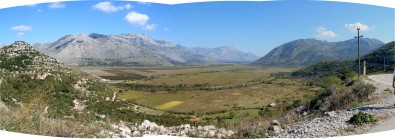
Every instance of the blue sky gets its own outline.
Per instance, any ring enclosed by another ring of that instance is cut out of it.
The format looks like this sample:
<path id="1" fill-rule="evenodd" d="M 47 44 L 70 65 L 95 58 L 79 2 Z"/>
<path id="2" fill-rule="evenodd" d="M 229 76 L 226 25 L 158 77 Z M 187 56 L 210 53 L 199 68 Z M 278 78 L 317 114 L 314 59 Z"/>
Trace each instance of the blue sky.
<path id="1" fill-rule="evenodd" d="M 54 3 L 49 3 L 0 9 L 0 43 L 10 44 L 16 40 L 24 40 L 30 43 L 53 42 L 62 37 L 69 34 L 84 33 L 116 34 L 123 33 L 143 33 L 160 40 L 166 40 L 189 47 L 207 47 L 234 46 L 243 51 L 251 52 L 262 57 L 272 49 L 284 43 L 297 39 L 312 38 L 329 41 L 340 41 L 350 39 L 356 36 L 355 28 L 360 27 L 364 36 L 381 40 L 386 43 L 394 40 L 394 9 L 368 5 L 337 2 L 299 1 L 243 2 L 204 2 L 173 5 L 114 1 L 85 1 Z"/>

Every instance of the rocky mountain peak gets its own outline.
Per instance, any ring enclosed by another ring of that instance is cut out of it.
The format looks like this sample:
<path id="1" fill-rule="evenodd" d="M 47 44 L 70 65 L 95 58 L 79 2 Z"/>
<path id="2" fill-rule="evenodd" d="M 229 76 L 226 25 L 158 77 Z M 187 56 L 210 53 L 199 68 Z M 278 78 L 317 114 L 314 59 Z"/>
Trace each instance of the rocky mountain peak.
<path id="1" fill-rule="evenodd" d="M 240 50 L 233 46 L 224 46 L 217 48 L 221 50 L 221 51 L 228 52 L 242 52 Z"/>
<path id="2" fill-rule="evenodd" d="M 0 69 L 5 70 L 10 72 L 19 73 L 29 74 L 33 72 L 33 71 L 38 72 L 47 72 L 52 71 L 61 72 L 65 72 L 69 73 L 70 69 L 65 66 L 57 61 L 57 60 L 46 55 L 32 48 L 32 46 L 26 42 L 22 41 L 17 41 L 12 44 L 8 46 L 6 46 L 0 49 Z"/>
<path id="3" fill-rule="evenodd" d="M 115 65 L 154 66 L 173 66 L 179 64 L 199 64 L 210 63 L 233 62 L 243 63 L 247 62 L 251 62 L 259 58 L 251 53 L 245 53 L 234 47 L 229 46 L 214 48 L 189 48 L 164 40 L 157 40 L 145 34 L 137 34 L 133 33 L 109 35 L 105 35 L 94 33 L 89 34 L 75 34 L 65 36 L 53 43 L 47 44 L 37 44 L 33 47 L 40 51 L 49 55 L 69 65 Z"/>
<path id="4" fill-rule="evenodd" d="M 27 42 L 23 41 L 16 41 L 12 44 L 8 46 L 12 49 L 9 50 L 16 51 L 27 50 L 31 50 L 32 48 Z"/>

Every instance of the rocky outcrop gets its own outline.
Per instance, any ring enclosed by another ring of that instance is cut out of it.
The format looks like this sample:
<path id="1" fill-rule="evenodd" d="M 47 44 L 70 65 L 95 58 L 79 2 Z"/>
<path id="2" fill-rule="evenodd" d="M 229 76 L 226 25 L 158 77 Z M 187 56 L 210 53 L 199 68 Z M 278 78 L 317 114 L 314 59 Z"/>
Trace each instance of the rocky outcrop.
<path id="1" fill-rule="evenodd" d="M 235 132 L 221 128 L 215 128 L 217 127 L 211 125 L 207 126 L 191 126 L 190 124 L 186 124 L 178 126 L 169 127 L 165 127 L 162 125 L 157 125 L 156 123 L 148 121 L 149 120 L 144 120 L 140 125 L 134 124 L 128 124 L 124 122 L 120 122 L 120 123 L 116 125 L 112 125 L 113 130 L 112 131 L 108 130 L 103 130 L 102 133 L 104 136 L 117 137 L 136 137 L 150 135 L 160 135 L 177 136 L 181 136 L 185 137 L 189 136 L 207 138 L 227 138 L 231 137 L 234 133 Z"/>

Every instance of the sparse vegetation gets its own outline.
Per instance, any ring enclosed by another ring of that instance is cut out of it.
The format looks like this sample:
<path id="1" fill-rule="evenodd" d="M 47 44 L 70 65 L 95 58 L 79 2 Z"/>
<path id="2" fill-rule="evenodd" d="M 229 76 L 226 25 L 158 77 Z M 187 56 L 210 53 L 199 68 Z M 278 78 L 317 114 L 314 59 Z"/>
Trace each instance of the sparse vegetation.
<path id="1" fill-rule="evenodd" d="M 375 89 L 373 85 L 364 83 L 356 77 L 357 73 L 353 71 L 353 61 L 322 62 L 312 66 L 290 73 L 296 69 L 288 68 L 274 68 L 256 67 L 244 65 L 170 68 L 132 68 L 124 67 L 96 69 L 86 69 L 90 71 L 103 74 L 101 77 L 114 77 L 113 79 L 127 79 L 123 82 L 110 84 L 89 80 L 83 80 L 81 75 L 76 74 L 68 68 L 62 66 L 53 60 L 49 60 L 45 56 L 27 51 L 31 54 L 2 59 L 0 69 L 3 73 L 0 89 L 0 99 L 10 108 L 12 112 L 0 112 L 0 127 L 7 130 L 33 134 L 70 137 L 100 137 L 99 132 L 104 129 L 109 129 L 111 124 L 121 121 L 133 123 L 140 123 L 145 120 L 149 120 L 160 125 L 173 126 L 189 123 L 188 121 L 193 115 L 201 119 L 193 125 L 213 125 L 238 131 L 234 138 L 251 138 L 266 137 L 266 127 L 272 119 L 282 117 L 292 110 L 299 109 L 320 113 L 328 111 L 344 109 L 363 105 Z M 377 120 L 368 115 L 358 114 L 353 120 L 357 124 L 364 123 Z M 31 58 L 39 55 L 39 60 L 28 61 L 23 59 Z M 45 65 L 43 69 L 37 69 L 36 66 L 41 64 Z M 41 79 L 41 75 L 46 72 L 51 73 Z M 275 103 L 275 106 L 268 106 L 269 103 Z M 77 101 L 81 107 L 77 108 Z M 42 64 L 38 61 L 47 61 Z M 50 129 L 48 125 L 54 125 Z M 11 49 L 11 46 L 4 49 Z"/>
<path id="2" fill-rule="evenodd" d="M 352 116 L 354 117 L 351 117 L 350 122 L 351 123 L 355 125 L 362 125 L 364 124 L 378 121 L 378 119 L 374 116 L 363 112 L 359 112 L 356 114 Z"/>

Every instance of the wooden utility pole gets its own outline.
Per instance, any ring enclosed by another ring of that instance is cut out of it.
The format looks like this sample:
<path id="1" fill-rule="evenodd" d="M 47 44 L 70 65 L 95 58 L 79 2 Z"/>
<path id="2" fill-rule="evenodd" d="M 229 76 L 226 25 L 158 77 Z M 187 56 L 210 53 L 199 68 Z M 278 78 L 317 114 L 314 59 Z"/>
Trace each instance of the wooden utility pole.
<path id="1" fill-rule="evenodd" d="M 358 34 L 359 35 L 354 37 L 357 38 L 358 38 L 358 77 L 360 77 L 361 71 L 360 64 L 361 66 L 360 59 L 360 38 L 364 37 L 363 36 L 362 34 L 360 37 L 359 32 L 360 28 L 359 27 L 357 28 Z"/>
<path id="2" fill-rule="evenodd" d="M 383 62 L 384 74 L 386 70 L 386 69 L 385 65 L 386 67 L 385 62 L 385 56 L 384 59 L 384 64 Z"/>

